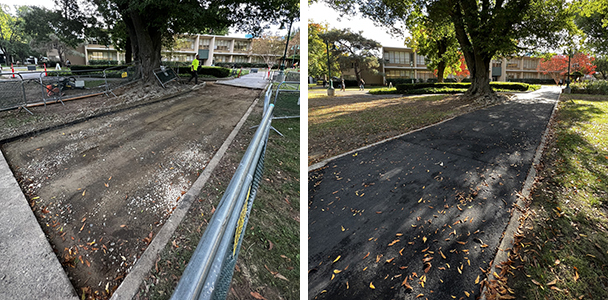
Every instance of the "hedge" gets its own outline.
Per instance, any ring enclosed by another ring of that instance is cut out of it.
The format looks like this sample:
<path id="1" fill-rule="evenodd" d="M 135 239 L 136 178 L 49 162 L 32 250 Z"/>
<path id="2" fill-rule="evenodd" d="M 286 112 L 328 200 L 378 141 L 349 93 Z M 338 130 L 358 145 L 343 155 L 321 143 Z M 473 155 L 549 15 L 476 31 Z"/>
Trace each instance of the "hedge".
<path id="1" fill-rule="evenodd" d="M 571 89 L 571 93 L 576 94 L 585 94 L 604 95 L 608 95 L 608 82 L 603 80 L 599 80 L 595 81 L 577 82 L 570 85 Z"/>
<path id="2" fill-rule="evenodd" d="M 411 94 L 413 91 L 422 89 L 431 88 L 441 88 L 464 89 L 468 89 L 471 83 L 455 83 L 445 82 L 443 83 L 427 83 L 405 84 L 400 84 L 396 85 L 396 92 L 403 94 Z M 501 82 L 490 82 L 490 86 L 495 89 L 507 90 L 514 91 L 526 91 L 531 87 L 525 83 Z"/>
<path id="3" fill-rule="evenodd" d="M 532 84 L 542 84 L 555 85 L 555 81 L 552 79 L 542 79 L 529 78 L 525 79 L 508 79 L 509 82 L 518 82 Z"/>
<path id="4" fill-rule="evenodd" d="M 200 66 L 198 72 L 199 75 L 208 75 L 219 78 L 222 78 L 230 76 L 231 70 L 231 69 L 221 67 L 207 66 Z M 179 74 L 190 74 L 190 66 L 180 66 L 176 68 L 173 69 Z"/>

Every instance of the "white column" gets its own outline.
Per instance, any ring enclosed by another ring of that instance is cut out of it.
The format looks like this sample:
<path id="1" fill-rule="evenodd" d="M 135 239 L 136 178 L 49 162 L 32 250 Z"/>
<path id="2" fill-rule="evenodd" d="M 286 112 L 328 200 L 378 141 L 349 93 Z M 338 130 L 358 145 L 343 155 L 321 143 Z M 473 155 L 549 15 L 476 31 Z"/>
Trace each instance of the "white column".
<path id="1" fill-rule="evenodd" d="M 211 66 L 214 58 L 215 39 L 215 35 L 210 38 L 209 49 L 208 58 L 205 64 L 207 66 Z"/>

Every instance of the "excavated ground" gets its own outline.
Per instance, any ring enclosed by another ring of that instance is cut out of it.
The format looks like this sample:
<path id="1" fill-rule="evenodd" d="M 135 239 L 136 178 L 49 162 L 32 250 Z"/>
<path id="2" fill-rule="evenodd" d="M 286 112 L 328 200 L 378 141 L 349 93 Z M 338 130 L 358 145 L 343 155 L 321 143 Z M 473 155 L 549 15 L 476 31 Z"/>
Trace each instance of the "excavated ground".
<path id="1" fill-rule="evenodd" d="M 210 84 L 206 86 L 176 97 L 120 110 L 97 117 L 16 139 L 2 145 L 2 149 L 34 212 L 77 292 L 104 299 L 118 286 L 169 216 L 182 195 L 186 192 L 259 93 L 254 90 Z M 5 138 L 19 132 L 35 132 L 42 128 L 70 121 L 74 114 L 85 116 L 92 114 L 100 100 L 92 98 L 47 108 L 47 117 L 40 113 L 32 119 L 22 112 L 15 118 L 15 111 L 9 116 L 24 124 L 5 131 Z M 117 108 L 138 97 L 137 91 L 124 94 L 122 102 L 114 103 Z M 53 109 L 60 109 L 62 113 L 52 115 Z"/>

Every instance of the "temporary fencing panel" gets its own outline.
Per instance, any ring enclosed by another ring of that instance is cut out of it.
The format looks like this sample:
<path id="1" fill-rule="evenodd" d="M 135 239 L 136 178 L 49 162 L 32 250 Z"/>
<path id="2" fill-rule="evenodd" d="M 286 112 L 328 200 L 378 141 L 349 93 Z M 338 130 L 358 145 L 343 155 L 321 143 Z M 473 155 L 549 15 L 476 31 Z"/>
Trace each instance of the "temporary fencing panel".
<path id="1" fill-rule="evenodd" d="M 262 176 L 266 148 L 274 107 L 270 103 L 256 132 L 223 196 L 183 274 L 171 299 L 226 299 L 238 255 L 253 202 Z"/>
<path id="2" fill-rule="evenodd" d="M 161 68 L 154 70 L 154 73 L 156 77 L 164 88 L 167 83 L 169 82 L 177 79 L 177 75 L 173 69 L 167 67 L 161 66 Z"/>
<path id="3" fill-rule="evenodd" d="M 6 80 L 0 80 L 0 110 L 4 110 L 13 109 L 20 107 L 25 107 L 26 103 L 25 92 L 23 84 L 23 77 L 19 74 L 15 74 L 15 78 Z M 1 75 L 6 75 L 8 74 L 0 74 Z"/>

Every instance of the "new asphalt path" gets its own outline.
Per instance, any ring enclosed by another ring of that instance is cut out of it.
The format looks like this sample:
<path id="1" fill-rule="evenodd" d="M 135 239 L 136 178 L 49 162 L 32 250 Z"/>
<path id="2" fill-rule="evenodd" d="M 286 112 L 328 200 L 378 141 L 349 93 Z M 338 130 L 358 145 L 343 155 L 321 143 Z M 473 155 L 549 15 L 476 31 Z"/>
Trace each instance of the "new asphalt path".
<path id="1" fill-rule="evenodd" d="M 309 173 L 309 242 L 309 299 L 475 299 L 480 296 L 480 283 L 495 256 L 501 239 L 520 191 L 532 164 L 532 160 L 559 96 L 559 89 L 544 86 L 541 90 L 531 93 L 519 94 L 516 100 L 472 112 L 441 123 L 368 148 L 362 149 L 330 161 L 324 166 Z"/>

